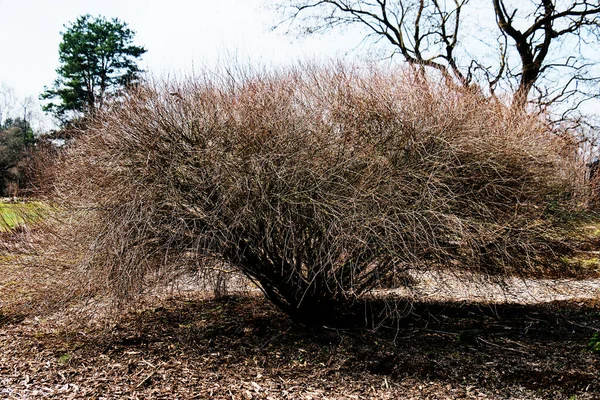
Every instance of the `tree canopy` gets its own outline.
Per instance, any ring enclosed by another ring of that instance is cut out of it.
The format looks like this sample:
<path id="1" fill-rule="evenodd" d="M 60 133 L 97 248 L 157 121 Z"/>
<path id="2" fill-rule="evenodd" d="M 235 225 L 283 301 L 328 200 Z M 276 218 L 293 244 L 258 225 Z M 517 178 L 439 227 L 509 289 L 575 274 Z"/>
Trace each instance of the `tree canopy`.
<path id="1" fill-rule="evenodd" d="M 33 145 L 35 141 L 34 133 L 28 121 L 20 118 L 7 118 L 0 126 L 0 196 L 5 195 L 9 182 L 19 182 L 23 174 L 23 161 L 26 159 L 28 151 Z"/>
<path id="2" fill-rule="evenodd" d="M 79 116 L 92 114 L 105 106 L 108 100 L 119 96 L 123 89 L 137 81 L 141 71 L 137 64 L 142 55 L 147 51 L 144 47 L 133 45 L 134 33 L 126 23 L 116 18 L 109 20 L 101 16 L 93 17 L 88 14 L 80 17 L 73 23 L 65 26 L 66 30 L 62 34 L 62 41 L 59 46 L 60 67 L 56 70 L 58 76 L 51 88 L 46 88 L 41 96 L 42 100 L 54 100 L 44 106 L 44 110 L 51 113 L 63 123 Z"/>

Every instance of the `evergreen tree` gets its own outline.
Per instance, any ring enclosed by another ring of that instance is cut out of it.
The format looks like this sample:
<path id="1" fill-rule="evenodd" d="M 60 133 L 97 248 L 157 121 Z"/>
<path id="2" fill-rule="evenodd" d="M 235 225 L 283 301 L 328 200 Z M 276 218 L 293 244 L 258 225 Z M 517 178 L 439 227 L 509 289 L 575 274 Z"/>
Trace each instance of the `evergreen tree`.
<path id="1" fill-rule="evenodd" d="M 9 182 L 13 182 L 18 185 L 23 177 L 23 170 L 26 164 L 29 153 L 35 142 L 34 134 L 30 125 L 27 121 L 20 118 L 8 118 L 0 126 L 0 196 L 5 196 Z"/>
<path id="2" fill-rule="evenodd" d="M 103 17 L 93 17 L 88 14 L 80 17 L 70 25 L 65 25 L 66 31 L 62 33 L 62 41 L 59 47 L 60 66 L 57 70 L 58 76 L 51 89 L 46 87 L 40 98 L 44 100 L 55 99 L 59 101 L 46 104 L 44 110 L 51 113 L 64 123 L 81 116 L 92 114 L 97 110 L 102 109 L 108 100 L 119 96 L 125 88 L 137 80 L 141 71 L 136 63 L 147 50 L 143 47 L 133 45 L 134 32 L 123 22 L 116 18 L 109 20 Z"/>

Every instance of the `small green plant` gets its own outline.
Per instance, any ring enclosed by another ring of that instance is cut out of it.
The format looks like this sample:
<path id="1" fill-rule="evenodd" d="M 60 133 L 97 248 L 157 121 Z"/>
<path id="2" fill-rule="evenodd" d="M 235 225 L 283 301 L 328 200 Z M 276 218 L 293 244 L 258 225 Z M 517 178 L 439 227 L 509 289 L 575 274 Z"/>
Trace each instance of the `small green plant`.
<path id="1" fill-rule="evenodd" d="M 588 345 L 588 350 L 595 353 L 600 353 L 600 332 L 595 332 L 589 340 Z"/>
<path id="2" fill-rule="evenodd" d="M 70 354 L 67 353 L 62 355 L 58 358 L 58 362 L 61 366 L 62 365 L 68 364 L 71 361 L 72 357 Z"/>

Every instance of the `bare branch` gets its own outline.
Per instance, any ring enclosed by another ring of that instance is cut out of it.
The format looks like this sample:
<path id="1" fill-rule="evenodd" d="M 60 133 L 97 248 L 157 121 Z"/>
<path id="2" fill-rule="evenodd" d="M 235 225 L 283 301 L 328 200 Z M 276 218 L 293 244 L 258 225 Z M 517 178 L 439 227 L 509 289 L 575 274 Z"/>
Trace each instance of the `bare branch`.
<path id="1" fill-rule="evenodd" d="M 487 93 L 493 95 L 500 88 L 511 91 L 513 96 L 513 110 L 524 110 L 528 104 L 534 103 L 541 108 L 564 101 L 569 102 L 578 97 L 594 97 L 593 87 L 585 78 L 591 72 L 582 66 L 600 62 L 597 58 L 600 35 L 600 5 L 597 0 L 535 0 L 525 3 L 514 0 L 491 0 L 488 9 L 477 9 L 467 0 L 290 0 L 280 2 L 280 9 L 289 21 L 311 33 L 352 25 L 363 26 L 374 37 L 383 39 L 393 46 L 398 54 L 424 76 L 427 68 L 437 70 L 450 84 L 468 87 L 473 84 L 487 87 Z M 489 38 L 473 39 L 473 35 L 461 36 L 468 18 L 478 18 L 487 15 L 495 24 Z M 496 59 L 491 59 L 485 55 L 472 53 L 469 47 L 474 39 L 492 46 L 497 40 Z M 563 89 L 569 94 L 569 86 L 580 83 L 574 96 L 551 96 Z M 550 98 L 539 98 L 543 92 Z M 536 95 L 529 99 L 533 89 Z"/>

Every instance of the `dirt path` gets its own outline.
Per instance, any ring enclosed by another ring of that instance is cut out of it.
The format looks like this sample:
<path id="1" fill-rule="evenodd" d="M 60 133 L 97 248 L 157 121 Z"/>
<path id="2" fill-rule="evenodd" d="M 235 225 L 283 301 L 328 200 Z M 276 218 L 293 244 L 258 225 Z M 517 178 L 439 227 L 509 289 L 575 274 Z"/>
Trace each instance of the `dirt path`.
<path id="1" fill-rule="evenodd" d="M 423 300 L 434 301 L 472 301 L 484 303 L 497 303 L 536 304 L 557 301 L 573 301 L 595 299 L 600 298 L 600 279 L 530 279 L 510 278 L 501 284 L 487 280 L 483 277 L 470 274 L 457 274 L 453 276 L 429 273 L 411 274 L 417 283 L 411 288 L 412 292 L 402 289 L 390 291 L 388 293 L 411 295 Z"/>

